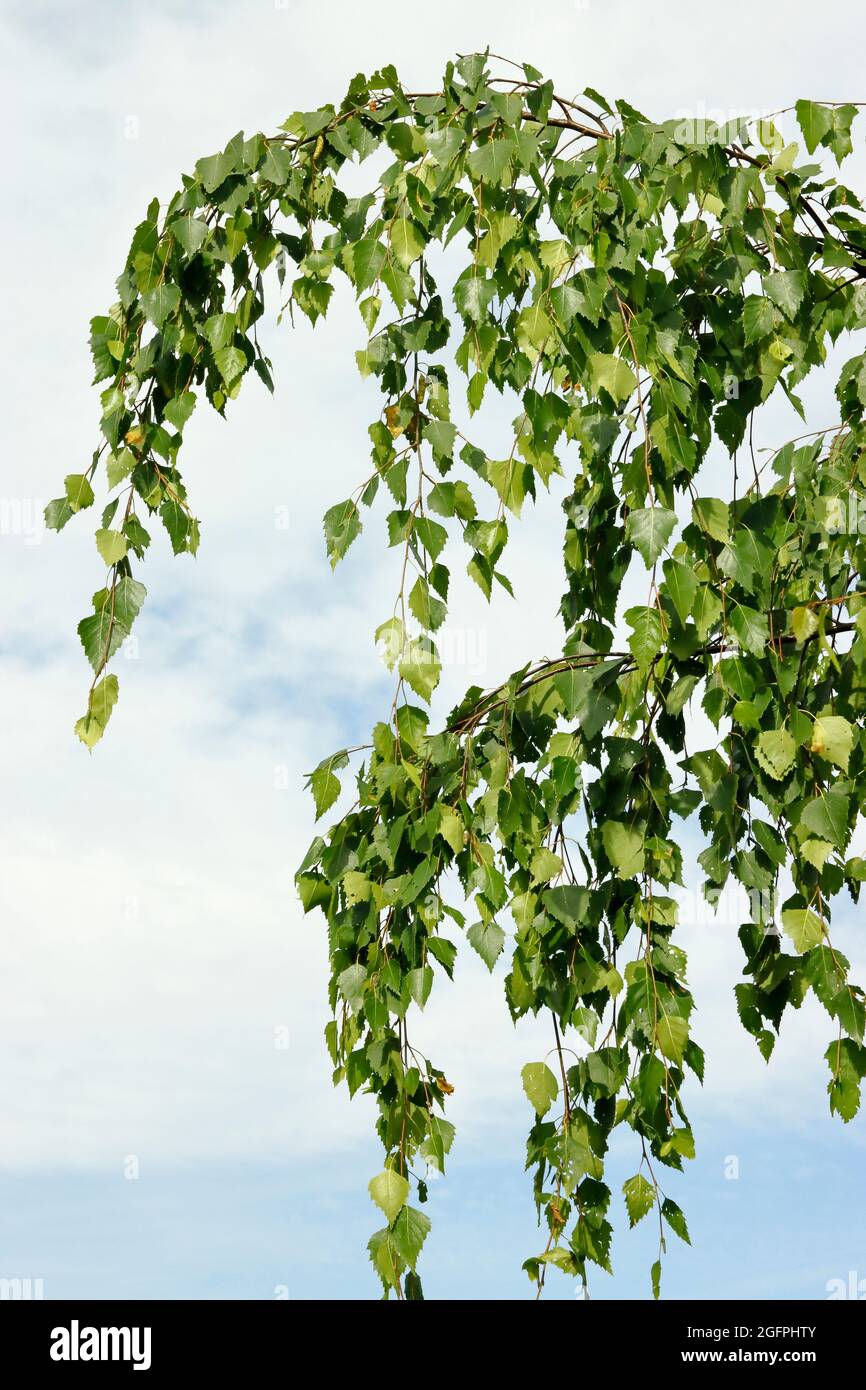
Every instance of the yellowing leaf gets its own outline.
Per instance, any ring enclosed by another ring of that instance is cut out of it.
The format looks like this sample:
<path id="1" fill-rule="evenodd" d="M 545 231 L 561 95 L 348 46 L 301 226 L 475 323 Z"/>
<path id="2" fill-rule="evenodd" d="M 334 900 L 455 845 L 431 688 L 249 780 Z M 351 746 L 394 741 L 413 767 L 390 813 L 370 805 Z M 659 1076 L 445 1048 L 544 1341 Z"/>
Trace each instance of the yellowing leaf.
<path id="1" fill-rule="evenodd" d="M 441 805 L 440 810 L 440 818 L 439 833 L 456 855 L 461 852 L 464 847 L 465 835 L 464 823 L 458 813 L 451 806 Z"/>
<path id="2" fill-rule="evenodd" d="M 350 870 L 343 877 L 343 886 L 347 905 L 350 906 L 370 900 L 372 889 L 371 881 L 362 872 L 355 870 Z"/>
<path id="3" fill-rule="evenodd" d="M 390 1226 L 404 1205 L 409 1195 L 409 1184 L 406 1178 L 391 1169 L 386 1168 L 369 1182 L 368 1188 L 371 1198 L 383 1212 Z"/>
<path id="4" fill-rule="evenodd" d="M 817 617 L 812 609 L 804 606 L 794 607 L 791 620 L 792 630 L 798 645 L 802 644 L 817 631 L 818 625 Z"/>
<path id="5" fill-rule="evenodd" d="M 782 926 L 791 939 L 796 950 L 802 954 L 821 943 L 823 935 L 823 929 L 820 917 L 811 909 L 786 909 L 781 914 Z"/>
<path id="6" fill-rule="evenodd" d="M 604 388 L 617 404 L 626 399 L 633 393 L 637 385 L 637 380 L 632 369 L 624 359 L 608 354 L 592 353 L 588 361 L 591 383 L 596 393 Z"/>
<path id="7" fill-rule="evenodd" d="M 823 870 L 827 859 L 834 851 L 834 846 L 826 840 L 815 838 L 810 838 L 801 845 L 800 850 L 801 857 L 814 866 L 820 874 Z"/>
<path id="8" fill-rule="evenodd" d="M 850 755 L 853 747 L 854 732 L 850 723 L 842 716 L 824 715 L 815 720 L 810 750 L 847 772 Z"/>
<path id="9" fill-rule="evenodd" d="M 398 438 L 404 431 L 404 427 L 400 422 L 399 418 L 400 414 L 400 406 L 395 404 L 386 407 L 384 412 L 387 427 L 393 438 Z"/>

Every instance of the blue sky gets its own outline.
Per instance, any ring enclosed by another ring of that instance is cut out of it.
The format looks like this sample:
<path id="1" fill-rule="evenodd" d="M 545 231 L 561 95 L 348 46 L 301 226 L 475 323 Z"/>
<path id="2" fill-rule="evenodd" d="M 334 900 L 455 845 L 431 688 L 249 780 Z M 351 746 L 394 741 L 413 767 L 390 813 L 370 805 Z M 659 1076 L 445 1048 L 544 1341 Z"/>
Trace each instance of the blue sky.
<path id="1" fill-rule="evenodd" d="M 349 1162 L 202 1163 L 149 1170 L 136 1182 L 106 1172 L 6 1174 L 0 1182 L 4 1221 L 4 1263 L 24 1277 L 42 1277 L 49 1296 L 103 1298 L 361 1298 L 373 1296 L 377 1286 L 365 1255 L 365 1242 L 378 1223 L 371 1202 L 359 1194 L 357 1178 L 377 1166 L 375 1144 L 360 1143 Z M 671 1298 L 826 1298 L 829 1280 L 866 1279 L 863 1258 L 866 1218 L 856 1195 L 862 1190 L 863 1144 L 842 1144 L 832 1122 L 817 1117 L 807 1133 L 776 1135 L 745 1127 L 701 1125 L 698 1157 L 673 1191 L 689 1217 L 692 1249 L 670 1238 L 662 1291 Z M 522 1161 L 522 1124 L 515 1122 L 488 1156 L 458 1148 L 447 1180 L 433 1186 L 428 1211 L 434 1223 L 422 1263 L 427 1297 L 521 1299 L 531 1291 L 520 1263 L 539 1248 Z M 592 1272 L 590 1298 L 646 1298 L 656 1235 L 650 1221 L 629 1233 L 620 1213 L 614 1244 L 614 1277 Z M 572 1283 L 552 1272 L 545 1297 L 574 1299 Z M 732 1145 L 740 1158 L 740 1180 L 724 1178 Z M 621 1155 L 610 1167 L 619 1182 L 632 1171 Z"/>
<path id="2" fill-rule="evenodd" d="M 326 963 L 322 922 L 300 916 L 290 880 L 314 830 L 302 775 L 332 749 L 363 740 L 391 688 L 373 650 L 372 631 L 391 612 L 396 576 L 376 519 L 334 576 L 323 553 L 320 515 L 366 475 L 366 428 L 379 405 L 351 362 L 362 331 L 346 294 L 323 329 L 268 330 L 279 388 L 273 401 L 252 383 L 223 421 L 200 414 L 189 431 L 187 481 L 203 525 L 200 558 L 173 560 L 159 541 L 144 577 L 150 591 L 132 651 L 116 663 L 123 691 L 108 737 L 91 758 L 71 735 L 89 683 L 75 628 L 102 576 L 87 523 L 49 538 L 21 527 L 0 534 L 0 564 L 7 600 L 0 649 L 6 795 L 0 813 L 4 969 L 0 986 L 0 1277 L 43 1278 L 47 1296 L 271 1296 L 372 1297 L 378 1291 L 363 1248 L 377 1221 L 365 1185 L 381 1164 L 367 1104 L 331 1090 L 324 1046 Z M 108 305 L 132 228 L 155 191 L 164 199 L 198 156 L 221 146 L 238 128 L 263 129 L 339 95 L 354 71 L 392 59 L 416 86 L 435 80 L 451 53 L 484 46 L 537 63 L 569 94 L 589 84 L 660 116 L 776 109 L 803 95 L 849 98 L 861 89 L 858 44 L 833 44 L 832 72 L 816 66 L 814 6 L 794 2 L 780 14 L 732 0 L 719 12 L 672 0 L 647 11 L 634 0 L 542 7 L 528 41 L 525 6 L 509 0 L 467 6 L 444 0 L 424 15 L 382 0 L 373 25 L 358 6 L 332 0 L 326 42 L 319 5 L 253 0 L 174 5 L 6 5 L 1 23 L 9 69 L 2 99 L 21 134 L 7 151 L 9 186 L 28 187 L 27 207 L 2 227 L 16 346 L 0 381 L 4 426 L 3 496 L 32 517 L 93 451 L 98 417 L 86 346 L 88 318 Z M 788 1021 L 769 1069 L 736 1022 L 732 994 L 741 954 L 731 925 L 686 924 L 684 934 L 708 1068 L 706 1092 L 691 1088 L 698 1159 L 670 1190 L 687 1212 L 694 1248 L 670 1240 L 663 1292 L 704 1297 L 824 1297 L 828 1279 L 866 1276 L 863 1117 L 845 1128 L 826 1114 L 827 1020 L 810 1005 Z M 530 1022 L 512 1030 L 497 979 L 464 953 L 453 990 L 437 989 L 418 1030 L 457 1087 L 451 1108 L 459 1133 L 448 1177 L 432 1186 L 424 1279 L 429 1296 L 512 1298 L 530 1292 L 520 1262 L 539 1248 L 522 1149 L 528 1120 L 519 1067 L 547 1052 L 546 1031 Z M 501 598 L 488 610 L 470 583 L 455 581 L 456 640 L 437 705 L 441 713 L 467 683 L 493 684 L 528 658 L 559 649 L 559 510 L 556 496 L 522 518 L 509 567 L 520 604 Z M 655 1248 L 650 1221 L 630 1235 L 618 1206 L 614 1278 L 594 1277 L 592 1297 L 643 1297 Z M 514 412 L 497 405 L 473 430 L 496 458 Z M 840 917 L 841 946 L 866 976 L 861 909 Z M 854 4 L 831 0 L 821 10 L 827 32 L 850 33 L 862 21 Z M 830 386 L 815 380 L 803 392 L 815 428 L 833 421 Z M 797 432 L 785 410 L 773 406 L 759 429 L 762 446 Z M 638 1164 L 617 1146 L 610 1162 L 614 1194 Z M 864 182 L 860 153 L 844 167 L 849 180 Z M 724 486 L 716 458 L 705 491 Z M 692 832 L 687 887 L 697 889 Z M 723 1175 L 730 1155 L 741 1164 L 737 1181 Z M 552 1277 L 548 1296 L 574 1296 Z M 131 1155 L 141 1176 L 123 1177 Z"/>

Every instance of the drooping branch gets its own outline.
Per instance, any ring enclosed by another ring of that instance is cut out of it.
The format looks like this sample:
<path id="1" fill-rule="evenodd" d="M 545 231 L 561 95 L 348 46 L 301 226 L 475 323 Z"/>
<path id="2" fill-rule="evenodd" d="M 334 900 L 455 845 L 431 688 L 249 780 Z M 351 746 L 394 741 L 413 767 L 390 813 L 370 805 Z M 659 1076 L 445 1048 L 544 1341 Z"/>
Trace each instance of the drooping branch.
<path id="1" fill-rule="evenodd" d="M 142 610 L 146 589 L 133 573 L 161 523 L 176 554 L 197 552 L 199 531 L 178 466 L 187 427 L 202 396 L 222 415 L 251 372 L 272 390 L 271 365 L 257 336 L 270 272 L 278 285 L 281 315 L 325 316 L 340 276 L 355 293 L 366 337 L 355 363 L 381 390 L 366 478 L 324 515 L 325 548 L 334 567 L 360 535 L 365 514 L 385 499 L 388 542 L 397 555 L 395 605 L 374 634 L 396 685 L 387 716 L 353 746 L 325 756 L 308 777 L 319 819 L 340 801 L 341 775 L 359 753 L 354 803 L 311 847 L 296 876 L 304 909 L 321 908 L 328 920 L 331 1018 L 325 1032 L 337 1082 L 375 1095 L 385 1164 L 368 1189 L 386 1219 L 368 1249 L 386 1296 L 422 1297 L 416 1265 L 428 1231 L 426 1173 L 442 1170 L 455 1133 L 441 1112 L 454 1084 L 410 1042 L 409 1017 L 456 962 L 452 925 L 491 970 L 509 946 L 505 996 L 511 1016 L 551 1013 L 557 1066 L 528 1062 L 522 1084 L 535 1116 L 526 1151 L 547 1244 L 524 1265 L 539 1294 L 550 1265 L 586 1283 L 588 1263 L 609 1270 L 611 1229 L 604 1157 L 615 1126 L 631 1128 L 640 1165 L 622 1190 L 630 1225 L 656 1209 L 660 1239 L 650 1285 L 658 1297 L 666 1228 L 688 1240 L 685 1217 L 656 1176 L 695 1154 L 683 1100 L 687 1071 L 703 1079 L 684 955 L 674 941 L 683 868 L 676 818 L 697 814 L 706 843 L 699 860 L 711 902 L 733 883 L 750 895 L 738 1008 L 742 1023 L 768 1058 L 785 1011 L 812 990 L 835 1024 L 828 1057 L 830 1108 L 849 1120 L 866 1070 L 864 998 L 830 936 L 832 900 L 845 888 L 856 901 L 866 864 L 848 850 L 866 795 L 864 357 L 852 356 L 838 378 L 839 425 L 789 441 L 759 469 L 754 438 L 762 404 L 780 390 L 802 414 L 798 383 L 825 363 L 828 345 L 866 326 L 862 279 L 866 229 L 857 195 L 800 157 L 771 121 L 692 129 L 688 122 L 656 121 L 590 90 L 572 102 L 529 65 L 493 75 L 488 54 L 449 63 L 438 91 L 405 92 L 394 69 L 354 79 L 341 106 L 294 114 L 274 136 L 238 137 L 199 163 L 164 209 L 154 200 L 135 232 L 113 307 L 92 322 L 92 351 L 102 394 L 102 444 L 45 513 L 57 530 L 109 488 L 95 541 L 107 575 L 78 631 L 94 676 L 78 737 L 91 749 L 103 734 L 119 691 L 108 666 Z M 434 734 L 427 713 L 439 681 L 455 552 L 487 599 L 512 588 L 502 560 L 524 505 L 561 486 L 564 496 L 564 648 L 487 692 L 473 688 Z M 849 153 L 855 104 L 800 102 L 794 109 L 809 155 Z M 507 456 L 492 458 L 479 429 L 490 388 L 519 402 Z M 385 168 L 362 197 L 339 188 L 343 166 L 388 151 Z M 729 496 L 702 496 L 700 469 L 716 446 L 732 458 Z M 717 747 L 687 748 L 687 711 L 697 701 L 718 732 Z M 626 575 L 646 571 L 647 602 L 621 610 Z M 449 247 L 464 263 L 442 289 L 436 252 Z M 737 455 L 748 446 L 755 482 L 739 488 Z M 776 904 L 781 872 L 790 871 L 794 893 Z M 459 887 L 474 921 L 451 900 Z"/>

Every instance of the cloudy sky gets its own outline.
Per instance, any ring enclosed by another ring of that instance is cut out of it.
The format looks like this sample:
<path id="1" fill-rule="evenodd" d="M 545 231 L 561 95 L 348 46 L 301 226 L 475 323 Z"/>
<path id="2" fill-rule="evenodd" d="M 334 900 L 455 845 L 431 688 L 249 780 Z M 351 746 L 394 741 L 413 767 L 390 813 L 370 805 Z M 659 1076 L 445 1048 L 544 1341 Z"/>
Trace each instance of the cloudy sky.
<path id="1" fill-rule="evenodd" d="M 2 376 L 3 462 L 0 562 L 8 602 L 0 640 L 5 768 L 0 889 L 4 944 L 0 1000 L 0 1277 L 41 1278 L 49 1296 L 375 1297 L 364 1245 L 376 1222 L 365 1185 L 380 1164 L 368 1103 L 331 1090 L 324 1044 L 326 963 L 323 923 L 298 911 L 291 876 L 312 835 L 312 809 L 301 776 L 333 748 L 362 740 L 391 689 L 372 646 L 372 630 L 391 610 L 396 576 L 375 521 L 334 576 L 324 557 L 319 518 L 366 474 L 366 426 L 377 410 L 375 387 L 359 381 L 352 359 L 360 324 L 346 295 L 324 327 L 268 330 L 277 396 L 248 384 L 226 422 L 200 414 L 188 432 L 186 478 L 204 532 L 198 560 L 171 558 L 163 537 L 154 545 L 136 646 L 116 663 L 123 693 L 107 737 L 91 757 L 71 734 L 90 682 L 75 630 L 102 578 L 88 522 L 45 537 L 37 518 L 66 475 L 85 465 L 95 444 L 98 412 L 86 344 L 88 318 L 109 305 L 133 226 L 154 194 L 169 197 L 181 173 L 238 131 L 272 130 L 291 112 L 340 98 L 352 73 L 393 61 L 408 85 L 429 89 L 451 54 L 486 47 L 543 68 L 569 96 L 589 85 L 660 117 L 776 110 L 799 98 L 857 100 L 862 92 L 859 5 L 825 0 L 817 44 L 815 6 L 576 0 L 528 7 L 511 0 L 364 7 L 346 0 L 198 0 L 185 4 L 2 0 L 0 20 L 5 67 L 7 213 L 3 222 L 7 354 Z M 672 1193 L 688 1213 L 696 1248 L 672 1250 L 665 1276 L 668 1294 L 824 1297 L 828 1279 L 866 1278 L 863 1118 L 844 1128 L 825 1114 L 827 1021 L 809 1007 L 788 1021 L 769 1070 L 734 1018 L 740 951 L 731 925 L 702 922 L 683 929 L 708 1065 L 707 1093 L 691 1095 L 699 1158 Z M 453 990 L 437 990 L 424 1018 L 424 1036 L 457 1088 L 450 1111 L 460 1130 L 450 1175 L 433 1188 L 424 1286 L 431 1297 L 522 1297 L 529 1289 L 519 1264 L 538 1247 L 522 1153 L 528 1118 L 518 1070 L 548 1048 L 532 1023 L 511 1029 L 498 981 L 465 951 Z M 522 522 L 509 567 L 519 598 L 486 608 L 475 590 L 460 589 L 439 709 L 470 682 L 490 685 L 530 657 L 558 650 L 559 517 L 556 497 Z M 614 1279 L 595 1278 L 593 1297 L 643 1297 L 653 1242 L 644 1230 L 616 1238 Z M 833 422 L 830 384 L 815 380 L 803 392 L 816 428 Z M 862 926 L 849 911 L 839 941 L 866 977 Z M 482 426 L 491 455 L 507 436 L 509 411 L 495 409 Z M 791 421 L 775 408 L 762 423 L 760 444 L 780 444 Z M 638 1166 L 625 1140 L 615 1145 L 610 1172 L 617 1185 Z M 865 174 L 859 154 L 844 167 L 849 182 Z"/>

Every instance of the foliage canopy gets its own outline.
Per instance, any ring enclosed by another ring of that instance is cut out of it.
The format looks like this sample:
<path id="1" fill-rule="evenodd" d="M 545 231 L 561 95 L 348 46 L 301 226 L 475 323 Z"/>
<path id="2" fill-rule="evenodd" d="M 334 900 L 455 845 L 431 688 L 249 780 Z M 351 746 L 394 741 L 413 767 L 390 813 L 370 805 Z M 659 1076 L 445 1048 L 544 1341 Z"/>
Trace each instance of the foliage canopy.
<path id="1" fill-rule="evenodd" d="M 804 414 L 796 388 L 838 340 L 866 326 L 866 225 L 860 200 L 813 156 L 849 154 L 854 105 L 796 104 L 806 155 L 771 122 L 656 122 L 593 91 L 566 101 L 538 71 L 472 55 L 448 64 L 439 92 L 406 93 L 393 68 L 353 79 L 343 104 L 294 114 L 273 137 L 240 135 L 196 166 L 166 207 L 154 200 L 136 229 L 113 307 L 91 324 L 96 380 L 103 383 L 100 448 L 46 511 L 53 528 L 94 505 L 97 479 L 111 491 L 95 539 L 108 574 L 78 632 L 95 675 L 78 735 L 91 748 L 103 734 L 119 691 L 107 664 L 131 630 L 146 595 L 135 573 L 158 517 L 176 554 L 197 552 L 199 532 L 178 467 L 185 429 L 202 395 L 221 414 L 252 372 L 272 390 L 271 365 L 256 336 L 271 269 L 282 288 L 281 312 L 325 315 L 339 274 L 354 287 L 367 337 L 356 366 L 382 388 L 382 409 L 370 427 L 372 471 L 323 521 L 332 566 L 359 536 L 365 511 L 383 502 L 400 575 L 398 600 L 375 634 L 397 685 L 392 706 L 363 749 L 335 751 L 309 775 L 317 819 L 333 808 L 353 757 L 356 803 L 313 843 L 296 877 L 305 910 L 321 908 L 329 926 L 332 1020 L 325 1031 L 337 1082 L 375 1094 L 385 1167 L 368 1188 L 386 1221 L 368 1247 L 386 1296 L 421 1298 L 417 1261 L 429 1229 L 422 1165 L 443 1171 L 455 1131 L 443 1113 L 452 1084 L 410 1041 L 411 1020 L 442 975 L 451 976 L 461 935 L 491 969 L 507 949 L 505 995 L 510 1015 L 549 1014 L 552 1052 L 522 1069 L 532 1121 L 526 1154 L 545 1242 L 524 1266 L 540 1293 L 548 1264 L 585 1282 L 588 1262 L 609 1270 L 611 1235 L 604 1157 L 615 1125 L 633 1131 L 637 1169 L 622 1190 L 630 1226 L 657 1210 L 660 1244 L 651 1284 L 657 1296 L 667 1231 L 689 1240 L 684 1213 L 664 1192 L 660 1175 L 695 1153 L 683 1098 L 687 1072 L 704 1077 L 683 953 L 676 941 L 683 819 L 694 816 L 706 842 L 699 860 L 711 903 L 734 882 L 753 905 L 740 930 L 744 964 L 736 1002 L 741 1021 L 768 1060 L 784 1013 L 812 991 L 829 1014 L 829 1107 L 847 1121 L 855 1114 L 866 1066 L 864 996 L 830 938 L 834 899 L 845 889 L 857 902 L 866 862 L 848 851 L 866 797 L 864 543 L 866 356 L 847 359 L 836 383 L 839 419 L 756 460 L 754 414 L 776 392 Z M 459 553 L 485 595 L 510 586 L 502 559 L 523 504 L 565 474 L 562 654 L 521 668 L 496 690 L 470 689 L 441 729 L 430 729 L 427 706 L 441 674 L 435 634 L 446 620 L 450 569 Z M 519 399 L 509 456 L 493 460 L 457 426 L 450 398 L 462 373 L 470 420 L 493 388 Z M 342 167 L 384 152 L 373 188 L 350 198 L 338 186 Z M 687 708 L 697 701 L 718 732 L 716 747 L 687 747 Z M 728 456 L 726 496 L 702 495 L 700 471 L 711 450 Z M 646 575 L 646 602 L 620 611 L 624 578 L 637 565 Z M 434 255 L 457 270 L 441 293 Z"/>

